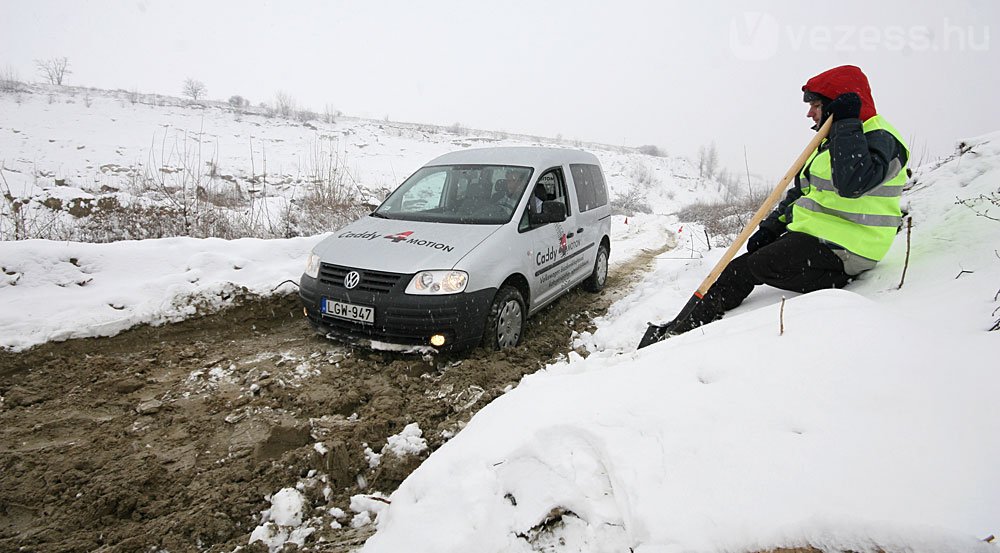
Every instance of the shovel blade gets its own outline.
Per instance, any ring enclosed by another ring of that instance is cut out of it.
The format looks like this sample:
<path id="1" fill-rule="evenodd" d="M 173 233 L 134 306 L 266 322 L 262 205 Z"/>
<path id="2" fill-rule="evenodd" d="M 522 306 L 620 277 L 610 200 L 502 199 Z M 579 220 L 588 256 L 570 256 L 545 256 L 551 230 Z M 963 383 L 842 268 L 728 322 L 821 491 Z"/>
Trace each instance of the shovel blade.
<path id="1" fill-rule="evenodd" d="M 671 323 L 659 325 L 649 323 L 647 329 L 639 343 L 637 349 L 641 349 L 648 346 L 663 340 L 669 336 L 669 331 L 672 325 Z"/>

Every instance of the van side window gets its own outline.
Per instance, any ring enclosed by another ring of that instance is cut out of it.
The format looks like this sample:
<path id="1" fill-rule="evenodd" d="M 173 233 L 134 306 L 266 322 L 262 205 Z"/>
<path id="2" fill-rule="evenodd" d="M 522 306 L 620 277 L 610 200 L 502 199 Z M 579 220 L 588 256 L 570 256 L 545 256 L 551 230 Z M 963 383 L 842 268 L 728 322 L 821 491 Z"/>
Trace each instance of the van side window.
<path id="1" fill-rule="evenodd" d="M 599 166 L 588 164 L 571 164 L 571 170 L 577 193 L 577 199 L 581 213 L 608 204 L 607 188 Z"/>
<path id="2" fill-rule="evenodd" d="M 528 221 L 528 212 L 536 210 L 542 202 L 559 202 L 565 206 L 567 216 L 572 212 L 568 198 L 565 179 L 561 168 L 556 167 L 548 170 L 539 177 L 531 192 L 532 196 L 529 200 L 528 207 L 522 215 L 518 228 L 522 232 L 530 228 Z"/>
<path id="3" fill-rule="evenodd" d="M 566 208 L 567 216 L 571 213 L 569 202 L 567 200 L 567 193 L 565 181 L 561 168 L 553 168 L 541 175 L 538 180 L 535 189 L 535 195 L 540 197 L 541 201 L 556 201 L 563 204 Z"/>

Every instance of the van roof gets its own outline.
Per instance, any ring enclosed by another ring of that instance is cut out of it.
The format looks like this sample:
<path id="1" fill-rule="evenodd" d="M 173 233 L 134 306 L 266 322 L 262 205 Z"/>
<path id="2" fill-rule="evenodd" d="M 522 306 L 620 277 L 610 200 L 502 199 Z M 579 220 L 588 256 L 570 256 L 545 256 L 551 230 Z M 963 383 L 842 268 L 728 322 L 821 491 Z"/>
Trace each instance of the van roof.
<path id="1" fill-rule="evenodd" d="M 478 164 L 526 166 L 541 170 L 557 165 L 578 163 L 599 165 L 598 157 L 586 151 L 574 149 L 550 147 L 492 147 L 467 149 L 444 154 L 428 162 L 427 166 L 445 165 Z"/>

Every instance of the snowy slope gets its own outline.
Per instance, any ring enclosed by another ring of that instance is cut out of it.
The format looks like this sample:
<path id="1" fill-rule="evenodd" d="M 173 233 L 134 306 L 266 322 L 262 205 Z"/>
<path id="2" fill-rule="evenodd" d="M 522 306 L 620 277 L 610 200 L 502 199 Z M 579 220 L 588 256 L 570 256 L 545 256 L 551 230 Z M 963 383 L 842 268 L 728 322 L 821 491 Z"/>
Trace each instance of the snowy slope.
<path id="1" fill-rule="evenodd" d="M 1000 192 L 1000 133 L 970 141 L 972 151 L 916 175 L 916 185 L 905 195 L 914 223 L 906 284 L 897 290 L 906 251 L 905 237 L 898 238 L 887 260 L 850 288 L 791 297 L 784 307 L 785 334 L 779 335 L 779 291 L 762 289 L 723 320 L 635 353 L 645 320 L 664 320 L 677 312 L 721 251 L 689 263 L 665 258 L 638 290 L 624 300 L 580 342 L 595 351 L 586 359 L 575 357 L 528 377 L 516 389 L 483 409 L 460 435 L 436 452 L 395 492 L 364 552 L 554 551 L 753 551 L 779 546 L 814 546 L 827 550 L 884 551 L 997 551 L 977 539 L 996 532 L 1000 523 L 1000 442 L 1000 409 L 996 401 L 1000 332 L 986 332 L 996 319 L 1000 284 L 1000 222 L 977 215 L 955 199 Z"/>
<path id="2" fill-rule="evenodd" d="M 256 237 L 284 237 L 282 220 L 316 181 L 337 181 L 361 199 L 373 204 L 427 161 L 444 153 L 469 147 L 527 145 L 583 147 L 596 154 L 603 163 L 612 195 L 640 187 L 655 213 L 668 214 L 695 200 L 717 200 L 723 196 L 719 183 L 698 178 L 697 167 L 681 157 L 655 157 L 637 153 L 635 149 L 449 127 L 338 117 L 331 123 L 318 118 L 305 122 L 265 114 L 264 108 L 237 109 L 219 102 L 193 104 L 174 98 L 86 89 L 31 85 L 31 92 L 0 95 L 0 162 L 3 167 L 0 192 L 25 203 L 30 238 L 79 239 L 74 229 L 82 222 L 65 212 L 54 219 L 41 206 L 56 198 L 65 211 L 106 195 L 123 205 L 173 205 L 164 194 L 182 187 L 200 187 L 233 203 L 231 216 L 254 228 Z M 13 229 L 7 217 L 0 217 L 0 237 L 13 237 Z M 0 214 L 9 213 L 9 208 L 0 202 Z"/>

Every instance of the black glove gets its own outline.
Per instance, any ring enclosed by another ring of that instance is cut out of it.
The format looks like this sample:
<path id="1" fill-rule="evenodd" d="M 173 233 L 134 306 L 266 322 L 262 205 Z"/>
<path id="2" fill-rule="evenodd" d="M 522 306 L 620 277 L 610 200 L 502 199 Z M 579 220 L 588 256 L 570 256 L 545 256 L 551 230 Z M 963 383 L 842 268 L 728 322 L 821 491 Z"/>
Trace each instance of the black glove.
<path id="1" fill-rule="evenodd" d="M 779 237 L 775 232 L 768 228 L 760 227 L 757 232 L 752 235 L 747 242 L 747 252 L 751 253 L 774 242 Z"/>
<path id="2" fill-rule="evenodd" d="M 859 118 L 861 109 L 861 100 L 858 94 L 853 92 L 849 92 L 840 95 L 835 99 L 829 102 L 824 108 L 824 119 L 828 116 L 832 116 L 835 122 L 844 119 L 855 118 Z"/>

